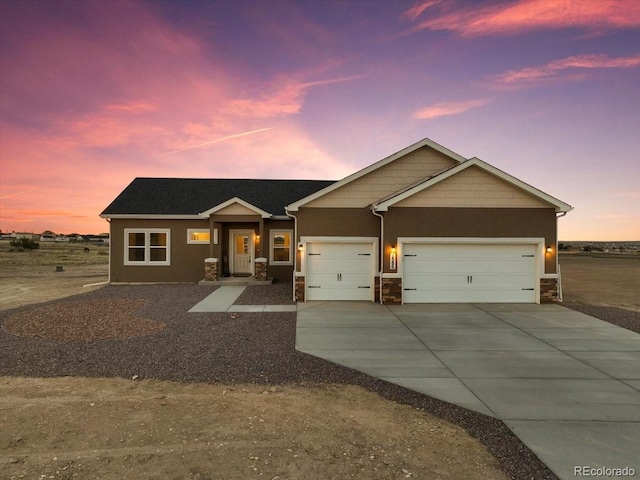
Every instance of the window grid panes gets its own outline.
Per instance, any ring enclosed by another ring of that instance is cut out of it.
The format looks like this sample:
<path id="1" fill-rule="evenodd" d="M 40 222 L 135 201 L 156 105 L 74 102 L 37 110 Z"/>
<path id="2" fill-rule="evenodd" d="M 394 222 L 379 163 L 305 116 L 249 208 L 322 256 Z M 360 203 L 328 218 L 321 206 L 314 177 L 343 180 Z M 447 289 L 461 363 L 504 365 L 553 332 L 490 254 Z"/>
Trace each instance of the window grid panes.
<path id="1" fill-rule="evenodd" d="M 125 229 L 125 265 L 169 265 L 170 231 L 167 229 Z"/>
<path id="2" fill-rule="evenodd" d="M 292 231 L 271 231 L 271 264 L 292 264 Z"/>

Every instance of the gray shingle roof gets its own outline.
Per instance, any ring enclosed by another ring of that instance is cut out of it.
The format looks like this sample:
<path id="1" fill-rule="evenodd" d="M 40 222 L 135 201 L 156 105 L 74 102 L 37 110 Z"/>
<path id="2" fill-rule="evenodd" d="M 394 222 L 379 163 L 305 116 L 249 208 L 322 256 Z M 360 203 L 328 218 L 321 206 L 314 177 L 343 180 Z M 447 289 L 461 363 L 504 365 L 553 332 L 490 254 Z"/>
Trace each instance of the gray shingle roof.
<path id="1" fill-rule="evenodd" d="M 273 215 L 285 215 L 284 207 L 336 182 L 333 181 L 299 180 L 220 179 L 158 178 L 135 178 L 115 200 L 102 212 L 102 216 L 129 214 L 148 215 L 194 215 L 205 211 L 232 198 L 237 197 Z"/>

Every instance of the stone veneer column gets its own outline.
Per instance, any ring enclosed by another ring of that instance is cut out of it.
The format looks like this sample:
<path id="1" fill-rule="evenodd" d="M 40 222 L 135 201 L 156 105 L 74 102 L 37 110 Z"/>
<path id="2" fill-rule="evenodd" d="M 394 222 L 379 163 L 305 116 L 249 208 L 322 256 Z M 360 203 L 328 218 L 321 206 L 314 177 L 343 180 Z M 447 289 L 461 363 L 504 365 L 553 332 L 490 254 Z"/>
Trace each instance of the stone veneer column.
<path id="1" fill-rule="evenodd" d="M 204 263 L 205 275 L 205 280 L 210 281 L 217 281 L 219 277 L 218 267 L 219 259 L 215 258 L 206 258 Z"/>
<path id="2" fill-rule="evenodd" d="M 255 276 L 256 280 L 261 281 L 267 281 L 267 259 L 262 257 L 256 258 L 255 263 Z"/>
<path id="3" fill-rule="evenodd" d="M 394 277 L 392 278 L 382 278 L 382 302 L 385 304 L 402 304 L 402 279 L 398 277 Z"/>
<path id="4" fill-rule="evenodd" d="M 556 302 L 558 301 L 557 279 L 540 279 L 540 299 L 541 303 Z"/>
<path id="5" fill-rule="evenodd" d="M 305 300 L 305 277 L 301 276 L 296 276 L 295 279 L 295 297 L 296 301 L 300 302 L 304 302 Z"/>

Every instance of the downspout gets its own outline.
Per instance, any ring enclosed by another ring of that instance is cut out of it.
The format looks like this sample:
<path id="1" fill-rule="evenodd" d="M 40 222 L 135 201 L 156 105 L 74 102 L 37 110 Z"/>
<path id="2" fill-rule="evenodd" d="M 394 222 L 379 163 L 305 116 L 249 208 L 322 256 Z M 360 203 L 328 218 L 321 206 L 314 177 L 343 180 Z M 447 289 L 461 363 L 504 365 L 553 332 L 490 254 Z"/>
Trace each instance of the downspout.
<path id="1" fill-rule="evenodd" d="M 297 217 L 288 211 L 287 207 L 285 207 L 285 214 L 294 220 L 294 236 L 295 240 L 294 259 L 294 265 L 292 283 L 292 298 L 295 303 L 296 301 L 296 277 L 297 265 L 298 247 L 297 249 L 298 241 L 298 236 Z"/>
<path id="2" fill-rule="evenodd" d="M 563 302 L 563 292 L 562 285 L 561 268 L 559 262 L 559 257 L 558 242 L 556 238 L 556 272 L 558 277 L 557 280 L 558 302 L 561 303 Z M 556 214 L 556 219 L 563 217 L 569 212 L 560 212 L 560 214 Z M 556 226 L 556 232 L 557 230 L 557 224 Z"/>
<path id="3" fill-rule="evenodd" d="M 379 258 L 380 260 L 379 283 L 379 300 L 380 304 L 383 304 L 382 285 L 383 278 L 384 252 L 384 219 L 383 215 L 376 212 L 375 210 L 375 206 L 371 204 L 371 212 L 376 216 L 380 217 L 380 254 Z"/>
<path id="4" fill-rule="evenodd" d="M 111 225 L 109 227 L 109 259 L 108 278 L 106 282 L 100 282 L 91 284 L 87 284 L 82 286 L 83 288 L 97 286 L 106 285 L 110 283 L 111 271 L 111 259 L 112 261 L 111 252 Z M 111 219 L 107 218 L 106 217 L 107 223 L 111 224 Z"/>

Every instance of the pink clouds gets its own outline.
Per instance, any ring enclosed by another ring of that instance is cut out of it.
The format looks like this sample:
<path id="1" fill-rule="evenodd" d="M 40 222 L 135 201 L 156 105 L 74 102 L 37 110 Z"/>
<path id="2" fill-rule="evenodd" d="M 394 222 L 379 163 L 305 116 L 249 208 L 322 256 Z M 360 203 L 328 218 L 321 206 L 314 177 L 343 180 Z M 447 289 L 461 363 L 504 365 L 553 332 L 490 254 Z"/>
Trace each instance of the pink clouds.
<path id="1" fill-rule="evenodd" d="M 440 117 L 460 114 L 467 111 L 484 105 L 490 102 L 492 100 L 485 98 L 483 99 L 477 99 L 464 102 L 443 102 L 425 107 L 413 114 L 413 118 L 420 120 L 430 120 Z"/>
<path id="2" fill-rule="evenodd" d="M 231 115 L 235 115 L 243 117 L 264 118 L 298 114 L 302 107 L 304 98 L 309 89 L 320 86 L 350 81 L 362 77 L 356 76 L 348 77 L 304 82 L 300 81 L 292 80 L 277 82 L 270 87 L 266 93 L 262 94 L 256 99 L 234 99 L 229 101 L 225 107 L 225 112 Z"/>
<path id="3" fill-rule="evenodd" d="M 508 71 L 491 77 L 491 81 L 500 86 L 517 86 L 528 85 L 545 81 L 582 69 L 634 68 L 640 66 L 640 55 L 625 57 L 612 58 L 605 55 L 595 54 L 593 55 L 584 55 L 574 56 L 552 61 L 545 65 Z"/>
<path id="4" fill-rule="evenodd" d="M 594 31 L 609 31 L 614 29 L 640 27 L 640 2 L 623 0 L 599 0 L 595 1 L 575 0 L 523 0 L 488 6 L 481 3 L 462 3 L 458 9 L 450 11 L 451 2 L 446 4 L 448 8 L 441 13 L 434 13 L 432 18 L 420 21 L 419 17 L 440 3 L 429 0 L 411 8 L 404 13 L 406 17 L 420 22 L 409 31 L 430 30 L 446 30 L 455 32 L 463 36 L 473 36 L 513 34 L 542 29 L 582 28 Z"/>

